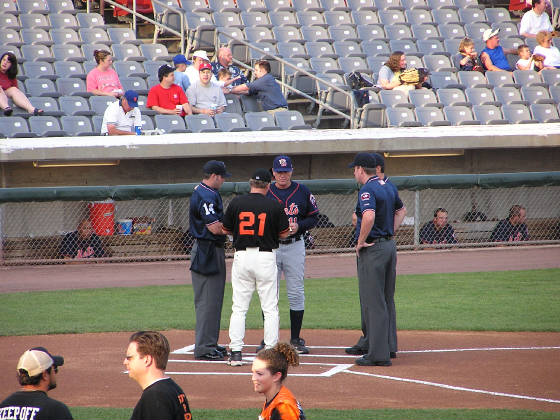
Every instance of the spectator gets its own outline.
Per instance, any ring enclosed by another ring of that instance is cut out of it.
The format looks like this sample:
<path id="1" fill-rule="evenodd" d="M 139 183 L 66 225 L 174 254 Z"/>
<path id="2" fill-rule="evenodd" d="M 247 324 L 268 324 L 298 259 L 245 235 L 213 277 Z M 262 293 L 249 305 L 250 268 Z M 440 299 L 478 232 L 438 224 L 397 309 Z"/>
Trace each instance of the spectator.
<path id="1" fill-rule="evenodd" d="M 523 206 L 517 205 L 513 205 L 510 209 L 508 218 L 499 221 L 491 234 L 490 241 L 504 242 L 521 241 L 529 240 L 528 228 L 525 223 L 526 219 L 526 210 Z"/>
<path id="2" fill-rule="evenodd" d="M 407 64 L 405 54 L 401 51 L 396 51 L 392 53 L 387 61 L 380 69 L 378 79 L 378 84 L 382 89 L 391 90 L 401 85 L 402 83 L 399 77 L 402 71 L 406 69 Z"/>
<path id="3" fill-rule="evenodd" d="M 101 130 L 101 135 L 131 135 L 140 134 L 142 125 L 141 116 L 138 106 L 138 93 L 133 90 L 127 90 L 119 101 L 112 102 L 107 107 L 104 114 Z"/>
<path id="4" fill-rule="evenodd" d="M 94 233 L 92 225 L 89 219 L 84 219 L 79 223 L 77 231 L 66 234 L 61 243 L 59 255 L 60 254 L 63 259 L 73 259 L 75 260 L 91 258 L 100 258 L 105 256 L 105 252 L 99 237 Z"/>
<path id="5" fill-rule="evenodd" d="M 248 83 L 248 81 L 245 75 L 238 66 L 233 65 L 233 58 L 232 53 L 230 48 L 226 47 L 222 47 L 218 50 L 217 61 L 212 63 L 212 71 L 215 77 L 219 80 L 218 74 L 220 70 L 225 69 L 229 71 L 232 79 L 234 79 L 232 86 L 236 86 Z"/>
<path id="6" fill-rule="evenodd" d="M 252 380 L 255 392 L 265 395 L 265 402 L 258 419 L 267 420 L 277 419 L 294 420 L 305 420 L 306 418 L 301 405 L 296 399 L 292 393 L 283 383 L 287 376 L 289 366 L 299 366 L 299 358 L 295 348 L 286 343 L 278 343 L 273 348 L 261 350 L 253 361 L 252 368 Z"/>
<path id="7" fill-rule="evenodd" d="M 433 220 L 425 224 L 420 231 L 420 242 L 424 244 L 452 244 L 457 243 L 455 236 L 454 230 L 448 222 L 448 213 L 446 209 L 442 208 L 439 208 L 434 211 L 434 216 Z"/>
<path id="8" fill-rule="evenodd" d="M 482 50 L 480 58 L 486 71 L 507 71 L 511 72 L 512 70 L 506 57 L 506 54 L 513 54 L 517 55 L 517 50 L 509 49 L 504 50 L 499 44 L 500 40 L 498 34 L 500 29 L 486 29 L 483 34 L 483 40 L 486 44 L 486 47 Z"/>
<path id="9" fill-rule="evenodd" d="M 168 65 L 162 65 L 158 70 L 158 78 L 160 82 L 158 85 L 152 87 L 149 92 L 146 106 L 161 114 L 179 115 L 183 116 L 192 114 L 191 107 L 183 89 L 174 83 L 174 69 Z"/>
<path id="10" fill-rule="evenodd" d="M 220 86 L 211 81 L 212 75 L 211 67 L 210 63 L 206 62 L 201 64 L 199 72 L 199 78 L 197 81 L 193 81 L 187 92 L 187 95 L 191 104 L 193 113 L 198 114 L 206 114 L 212 116 L 218 113 L 224 112 L 226 105 L 225 97 Z"/>
<path id="11" fill-rule="evenodd" d="M 252 82 L 236 86 L 232 88 L 231 92 L 240 94 L 255 95 L 265 111 L 273 114 L 278 111 L 283 111 L 288 110 L 288 104 L 283 94 L 280 86 L 274 77 L 270 73 L 271 69 L 269 61 L 264 60 L 260 60 L 256 62 L 254 72 L 256 80 Z"/>
<path id="12" fill-rule="evenodd" d="M 544 67 L 543 61 L 545 57 L 539 54 L 532 55 L 529 47 L 525 44 L 518 45 L 518 51 L 519 59 L 516 64 L 516 69 L 521 70 L 532 70 L 539 71 L 543 69 Z"/>
<path id="13" fill-rule="evenodd" d="M 427 81 L 430 74 L 427 68 L 411 68 L 407 69 L 400 73 L 399 78 L 401 84 L 393 89 L 396 90 L 400 90 L 404 92 L 409 92 L 410 90 L 421 89 L 431 89 L 432 87 Z"/>
<path id="14" fill-rule="evenodd" d="M 173 58 L 173 63 L 175 67 L 174 76 L 174 83 L 182 88 L 185 94 L 190 85 L 190 81 L 188 76 L 184 73 L 187 68 L 187 65 L 191 63 L 186 59 L 185 55 L 179 54 Z"/>
<path id="15" fill-rule="evenodd" d="M 95 50 L 93 55 L 97 64 L 97 66 L 89 72 L 86 79 L 87 91 L 98 96 L 107 96 L 120 97 L 123 93 L 123 89 L 116 71 L 112 67 L 113 59 L 109 51 L 103 50 Z"/>
<path id="16" fill-rule="evenodd" d="M 73 419 L 67 406 L 63 403 L 48 397 L 47 392 L 57 387 L 57 378 L 58 368 L 64 364 L 64 359 L 60 356 L 53 356 L 43 347 L 36 347 L 24 352 L 17 363 L 17 376 L 21 389 L 8 397 L 0 404 L 0 419 L 29 419 L 60 420 Z"/>
<path id="17" fill-rule="evenodd" d="M 199 80 L 199 68 L 202 63 L 209 63 L 210 61 L 205 50 L 198 50 L 193 53 L 192 58 L 192 64 L 186 68 L 185 73 L 188 77 L 191 84 L 198 80 Z"/>
<path id="18" fill-rule="evenodd" d="M 545 0 L 532 0 L 532 9 L 524 14 L 520 23 L 519 34 L 525 37 L 535 38 L 538 32 L 543 31 L 552 32 L 553 30 L 548 14 L 545 12 L 546 4 Z"/>
<path id="19" fill-rule="evenodd" d="M 535 56 L 537 54 L 545 57 L 544 60 L 544 68 L 560 68 L 560 52 L 557 47 L 552 45 L 552 36 L 550 32 L 544 31 L 539 31 L 536 36 L 537 45 L 533 52 Z"/>
<path id="20" fill-rule="evenodd" d="M 234 83 L 231 72 L 226 68 L 221 68 L 218 72 L 217 76 L 218 82 L 221 82 L 225 85 L 222 89 L 224 93 L 225 94 L 230 93 L 233 87 L 232 83 Z"/>
<path id="21" fill-rule="evenodd" d="M 483 71 L 483 68 L 477 53 L 475 49 L 475 45 L 472 39 L 466 37 L 461 40 L 459 47 L 458 64 L 459 70 L 464 71 Z"/>
<path id="22" fill-rule="evenodd" d="M 5 52 L 0 58 L 0 106 L 3 110 L 4 116 L 9 116 L 13 113 L 13 109 L 9 105 L 8 98 L 11 98 L 15 105 L 34 115 L 41 115 L 44 110 L 34 107 L 26 96 L 18 87 L 18 81 L 16 77 L 18 72 L 17 63 L 17 58 L 12 52 Z"/>
<path id="23" fill-rule="evenodd" d="M 129 377 L 135 380 L 141 387 L 143 392 L 132 413 L 131 420 L 150 420 L 154 419 L 165 420 L 188 419 L 192 418 L 187 398 L 182 389 L 170 378 L 165 376 L 165 369 L 167 365 L 170 349 L 167 338 L 161 333 L 153 331 L 140 331 L 133 334 L 130 338 L 129 343 L 123 363 L 128 371 Z"/>
<path id="24" fill-rule="evenodd" d="M 463 221 L 468 222 L 486 221 L 487 219 L 487 215 L 482 212 L 478 210 L 477 211 L 476 205 L 473 205 L 470 211 L 464 214 L 463 219 Z"/>

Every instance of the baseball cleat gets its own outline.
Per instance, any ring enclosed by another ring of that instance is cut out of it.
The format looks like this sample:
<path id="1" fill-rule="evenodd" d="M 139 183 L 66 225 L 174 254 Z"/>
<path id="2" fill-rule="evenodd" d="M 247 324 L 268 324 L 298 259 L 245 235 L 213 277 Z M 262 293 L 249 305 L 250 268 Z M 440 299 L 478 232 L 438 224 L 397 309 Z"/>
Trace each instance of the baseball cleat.
<path id="1" fill-rule="evenodd" d="M 244 364 L 242 360 L 242 352 L 240 351 L 232 351 L 230 354 L 228 361 L 228 365 L 233 366 L 241 366 Z"/>
<path id="2" fill-rule="evenodd" d="M 305 340 L 301 338 L 297 338 L 295 339 L 291 339 L 290 343 L 296 350 L 298 354 L 309 354 L 309 350 L 305 345 Z"/>

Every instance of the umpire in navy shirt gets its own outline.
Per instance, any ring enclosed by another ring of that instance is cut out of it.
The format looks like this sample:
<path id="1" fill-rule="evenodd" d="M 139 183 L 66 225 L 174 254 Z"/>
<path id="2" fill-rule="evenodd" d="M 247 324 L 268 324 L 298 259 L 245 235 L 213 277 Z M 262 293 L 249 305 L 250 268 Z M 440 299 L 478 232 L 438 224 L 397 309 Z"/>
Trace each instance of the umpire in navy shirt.
<path id="1" fill-rule="evenodd" d="M 396 319 L 394 315 L 394 297 L 396 274 L 396 245 L 393 239 L 394 231 L 402 222 L 406 214 L 406 210 L 398 194 L 396 187 L 379 172 L 381 164 L 373 154 L 362 152 L 356 155 L 353 162 L 348 166 L 354 169 L 354 176 L 357 182 L 363 186 L 359 189 L 356 213 L 358 220 L 356 235 L 356 249 L 363 336 L 356 345 L 347 350 L 357 350 L 353 354 L 364 354 L 355 363 L 361 366 L 391 366 L 389 341 L 392 321 Z"/>
<path id="2" fill-rule="evenodd" d="M 227 177 L 232 176 L 227 171 L 224 162 L 212 160 L 203 165 L 203 181 L 195 187 L 190 201 L 189 220 L 189 230 L 195 241 L 191 254 L 191 267 L 196 316 L 195 345 L 194 355 L 197 360 L 223 360 L 226 354 L 226 348 L 218 345 L 218 341 L 226 275 L 224 245 L 226 237 L 222 234 L 223 205 L 219 190 Z"/>

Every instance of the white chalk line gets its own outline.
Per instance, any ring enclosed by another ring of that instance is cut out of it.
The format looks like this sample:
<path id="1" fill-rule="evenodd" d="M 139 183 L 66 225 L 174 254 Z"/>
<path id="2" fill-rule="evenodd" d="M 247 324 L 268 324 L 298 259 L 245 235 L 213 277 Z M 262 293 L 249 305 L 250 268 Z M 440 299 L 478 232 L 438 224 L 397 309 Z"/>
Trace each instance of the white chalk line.
<path id="1" fill-rule="evenodd" d="M 349 370 L 345 370 L 342 372 L 358 375 L 381 378 L 395 381 L 412 383 L 436 387 L 453 390 L 485 394 L 494 396 L 498 396 L 519 399 L 531 400 L 535 401 L 552 403 L 556 404 L 560 404 L 560 400 L 551 399 L 524 395 L 505 393 L 457 386 L 420 380 L 390 376 Z"/>

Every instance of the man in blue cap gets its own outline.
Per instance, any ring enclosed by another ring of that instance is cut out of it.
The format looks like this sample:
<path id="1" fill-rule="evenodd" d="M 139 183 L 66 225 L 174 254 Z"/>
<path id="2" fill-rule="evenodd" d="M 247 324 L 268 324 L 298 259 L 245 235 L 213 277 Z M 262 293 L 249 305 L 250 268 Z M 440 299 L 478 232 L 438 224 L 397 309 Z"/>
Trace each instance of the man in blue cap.
<path id="1" fill-rule="evenodd" d="M 190 81 L 188 76 L 184 73 L 187 67 L 190 63 L 183 54 L 177 54 L 173 59 L 173 63 L 175 67 L 174 76 L 174 83 L 182 88 L 185 93 L 190 85 Z"/>
<path id="2" fill-rule="evenodd" d="M 140 134 L 141 126 L 141 115 L 138 106 L 138 93 L 133 90 L 127 90 L 118 101 L 113 102 L 108 105 L 104 113 L 101 131 L 101 135 L 131 135 Z"/>

